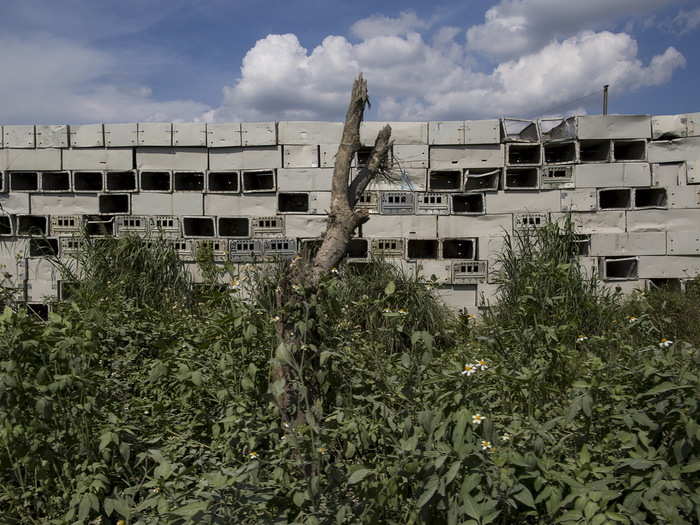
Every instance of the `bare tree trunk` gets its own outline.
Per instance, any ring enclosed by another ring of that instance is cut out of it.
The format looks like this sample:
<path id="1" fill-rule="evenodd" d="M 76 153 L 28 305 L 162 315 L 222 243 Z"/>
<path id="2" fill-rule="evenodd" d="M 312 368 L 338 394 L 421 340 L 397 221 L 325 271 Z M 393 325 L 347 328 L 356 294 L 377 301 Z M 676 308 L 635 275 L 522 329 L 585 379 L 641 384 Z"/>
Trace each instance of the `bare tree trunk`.
<path id="1" fill-rule="evenodd" d="M 301 405 L 301 393 L 295 387 L 291 376 L 292 370 L 289 360 L 299 356 L 304 337 L 295 327 L 295 319 L 288 319 L 286 313 L 298 312 L 308 295 L 317 293 L 319 284 L 324 276 L 340 262 L 346 253 L 353 234 L 357 227 L 370 219 L 367 210 L 354 210 L 359 197 L 369 184 L 386 165 L 390 147 L 391 127 L 387 124 L 378 134 L 366 168 L 350 184 L 351 163 L 360 146 L 360 128 L 365 108 L 369 102 L 366 82 L 361 73 L 353 84 L 352 93 L 345 120 L 342 137 L 336 156 L 332 184 L 331 206 L 326 229 L 321 246 L 313 259 L 307 255 L 295 259 L 289 267 L 286 277 L 277 289 L 276 303 L 281 316 L 276 326 L 281 351 L 285 356 L 278 356 L 272 371 L 272 379 L 279 386 L 274 395 L 284 423 L 288 423 L 293 419 L 301 422 L 305 417 Z M 290 411 L 296 407 L 296 415 L 294 419 Z M 305 402 L 309 404 L 309 397 L 306 391 Z"/>

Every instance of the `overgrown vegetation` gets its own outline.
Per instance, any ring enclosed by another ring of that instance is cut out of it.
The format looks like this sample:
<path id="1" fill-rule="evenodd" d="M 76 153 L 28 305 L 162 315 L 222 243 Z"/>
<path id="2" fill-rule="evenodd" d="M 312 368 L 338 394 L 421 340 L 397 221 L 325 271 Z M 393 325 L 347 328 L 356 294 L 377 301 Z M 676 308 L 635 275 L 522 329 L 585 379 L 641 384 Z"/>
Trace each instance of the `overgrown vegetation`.
<path id="1" fill-rule="evenodd" d="M 508 240 L 504 255 L 501 299 L 481 321 L 450 315 L 434 297 L 434 283 L 414 278 L 382 263 L 340 267 L 298 315 L 306 338 L 296 380 L 317 391 L 306 424 L 283 429 L 273 403 L 269 363 L 278 352 L 273 310 L 276 272 L 230 276 L 227 292 L 213 282 L 195 291 L 179 261 L 165 244 L 131 239 L 87 245 L 81 260 L 84 270 L 71 298 L 44 322 L 23 311 L 5 310 L 0 319 L 0 513 L 3 523 L 253 523 L 607 524 L 694 523 L 700 521 L 700 395 L 698 297 L 696 286 L 684 293 L 661 290 L 626 302 L 587 279 L 572 256 L 572 231 L 553 226 Z M 211 265 L 204 275 L 222 280 Z"/>

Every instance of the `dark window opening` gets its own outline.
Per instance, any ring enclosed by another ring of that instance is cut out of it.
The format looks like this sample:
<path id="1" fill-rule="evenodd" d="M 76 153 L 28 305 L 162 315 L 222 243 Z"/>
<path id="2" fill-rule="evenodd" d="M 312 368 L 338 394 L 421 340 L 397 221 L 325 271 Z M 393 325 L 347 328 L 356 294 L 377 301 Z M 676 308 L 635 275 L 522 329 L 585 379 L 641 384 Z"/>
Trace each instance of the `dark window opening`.
<path id="1" fill-rule="evenodd" d="M 486 190 L 497 191 L 499 184 L 500 169 L 468 169 L 465 184 L 465 191 L 488 191 Z"/>
<path id="2" fill-rule="evenodd" d="M 66 191 L 70 190 L 70 176 L 69 172 L 42 172 L 41 177 L 42 182 L 41 186 L 43 191 Z"/>
<path id="3" fill-rule="evenodd" d="M 442 241 L 443 253 L 443 258 L 448 259 L 473 259 L 475 256 L 475 248 L 473 239 L 446 239 Z"/>
<path id="4" fill-rule="evenodd" d="M 509 144 L 508 149 L 508 160 L 509 164 L 541 164 L 541 149 L 539 144 Z"/>
<path id="5" fill-rule="evenodd" d="M 429 180 L 429 188 L 432 190 L 460 190 L 461 186 L 461 171 L 453 170 L 445 170 L 443 171 L 430 171 Z"/>
<path id="6" fill-rule="evenodd" d="M 107 190 L 114 191 L 129 191 L 136 190 L 137 186 L 136 173 L 132 171 L 127 171 L 125 172 L 107 172 L 106 177 L 106 184 Z"/>
<path id="7" fill-rule="evenodd" d="M 208 190 L 214 192 L 229 192 L 234 193 L 239 191 L 239 180 L 237 172 L 208 172 Z"/>
<path id="8" fill-rule="evenodd" d="M 89 216 L 86 225 L 86 233 L 90 236 L 111 236 L 114 232 L 114 223 L 113 218 L 96 216 Z"/>
<path id="9" fill-rule="evenodd" d="M 12 235 L 12 226 L 11 217 L 5 215 L 0 217 L 0 236 L 7 236 Z"/>
<path id="10" fill-rule="evenodd" d="M 566 143 L 557 143 L 545 144 L 544 147 L 545 163 L 557 163 L 574 162 L 576 159 L 576 146 L 574 142 L 568 142 Z"/>
<path id="11" fill-rule="evenodd" d="M 278 193 L 278 208 L 279 212 L 308 212 L 309 208 L 309 195 L 306 193 Z"/>
<path id="12" fill-rule="evenodd" d="M 606 258 L 604 262 L 605 266 L 605 275 L 607 279 L 637 279 L 638 273 L 638 262 L 636 258 Z"/>
<path id="13" fill-rule="evenodd" d="M 275 187 L 274 171 L 249 171 L 243 173 L 243 190 L 247 192 L 252 191 L 259 192 L 274 191 Z"/>
<path id="14" fill-rule="evenodd" d="M 589 256 L 590 239 L 590 235 L 582 234 L 576 234 L 571 241 L 569 249 L 571 254 L 577 256 Z"/>
<path id="15" fill-rule="evenodd" d="M 29 246 L 29 257 L 39 257 L 54 256 L 58 254 L 58 239 L 36 238 L 34 239 L 30 239 Z"/>
<path id="16" fill-rule="evenodd" d="M 667 204 L 667 194 L 665 188 L 637 188 L 635 191 L 635 206 L 639 208 L 650 207 L 665 207 Z"/>
<path id="17" fill-rule="evenodd" d="M 173 172 L 174 184 L 174 191 L 203 191 L 204 187 L 204 174 L 201 172 Z"/>
<path id="18" fill-rule="evenodd" d="M 47 235 L 47 226 L 48 220 L 46 216 L 24 215 L 17 216 L 17 229 L 18 235 Z"/>
<path id="19" fill-rule="evenodd" d="M 614 141 L 613 146 L 614 157 L 616 161 L 634 161 L 645 160 L 646 156 L 646 141 L 642 140 L 637 140 L 633 141 Z"/>
<path id="20" fill-rule="evenodd" d="M 484 198 L 483 194 L 468 194 L 464 195 L 452 195 L 452 212 L 457 214 L 462 213 L 484 213 Z"/>
<path id="21" fill-rule="evenodd" d="M 143 191 L 158 191 L 169 192 L 171 188 L 171 176 L 169 172 L 147 171 L 140 172 L 140 189 Z"/>
<path id="22" fill-rule="evenodd" d="M 48 321 L 49 311 L 49 305 L 42 303 L 26 303 L 26 307 L 29 312 L 30 313 L 35 315 L 44 321 Z"/>
<path id="23" fill-rule="evenodd" d="M 89 192 L 98 192 L 103 190 L 103 174 L 100 172 L 92 172 L 86 171 L 84 172 L 74 172 L 74 191 L 78 192 L 82 191 Z"/>
<path id="24" fill-rule="evenodd" d="M 650 287 L 654 289 L 659 289 L 669 291 L 677 292 L 681 292 L 682 289 L 681 280 L 677 278 L 653 278 L 649 280 Z"/>
<path id="25" fill-rule="evenodd" d="M 438 255 L 438 241 L 435 239 L 408 239 L 407 255 L 408 259 L 435 259 Z"/>
<path id="26" fill-rule="evenodd" d="M 183 225 L 184 235 L 187 237 L 214 237 L 214 221 L 212 218 L 204 217 L 185 217 L 183 220 Z"/>
<path id="27" fill-rule="evenodd" d="M 537 168 L 522 168 L 518 169 L 508 168 L 505 175 L 505 185 L 506 189 L 536 189 L 539 185 L 539 176 Z"/>
<path id="28" fill-rule="evenodd" d="M 129 195 L 100 195 L 98 201 L 100 214 L 114 214 L 129 213 Z"/>
<path id="29" fill-rule="evenodd" d="M 631 207 L 631 191 L 628 189 L 608 189 L 599 191 L 599 209 L 625 209 Z"/>
<path id="30" fill-rule="evenodd" d="M 38 172 L 10 172 L 10 190 L 15 191 L 33 191 L 38 189 Z"/>
<path id="31" fill-rule="evenodd" d="M 611 145 L 609 140 L 582 140 L 580 143 L 580 158 L 581 162 L 607 162 L 610 158 L 610 149 Z"/>
<path id="32" fill-rule="evenodd" d="M 219 236 L 224 237 L 249 237 L 249 218 L 229 218 L 221 217 L 218 218 Z"/>
<path id="33" fill-rule="evenodd" d="M 361 147 L 357 152 L 357 167 L 367 167 L 373 147 Z"/>
<path id="34" fill-rule="evenodd" d="M 360 238 L 354 238 L 350 240 L 348 248 L 348 257 L 353 258 L 367 258 L 369 251 L 368 240 Z"/>

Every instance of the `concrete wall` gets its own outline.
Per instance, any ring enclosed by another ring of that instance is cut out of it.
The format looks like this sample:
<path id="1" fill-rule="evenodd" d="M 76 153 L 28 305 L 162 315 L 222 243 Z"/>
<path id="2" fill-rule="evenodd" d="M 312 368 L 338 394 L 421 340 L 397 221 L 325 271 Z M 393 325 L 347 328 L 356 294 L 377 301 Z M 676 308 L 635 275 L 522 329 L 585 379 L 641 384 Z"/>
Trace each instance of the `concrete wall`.
<path id="1" fill-rule="evenodd" d="M 663 116 L 585 116 L 534 121 L 507 119 L 472 121 L 393 123 L 393 177 L 373 182 L 360 204 L 373 214 L 362 228 L 350 259 L 357 264 L 379 254 L 412 271 L 435 277 L 448 304 L 474 311 L 497 291 L 494 282 L 504 232 L 543 226 L 570 213 L 581 234 L 580 249 L 584 264 L 609 284 L 627 291 L 661 283 L 681 286 L 700 271 L 700 114 Z M 303 240 L 316 238 L 323 232 L 330 199 L 332 170 L 343 124 L 324 122 L 268 122 L 264 123 L 145 123 L 72 126 L 2 126 L 0 137 L 0 263 L 21 300 L 42 304 L 61 294 L 60 277 L 44 255 L 54 250 L 67 261 L 79 246 L 74 237 L 86 226 L 95 233 L 107 231 L 114 235 L 157 233 L 171 238 L 183 260 L 194 260 L 198 247 L 213 243 L 217 259 L 239 264 L 293 254 Z M 364 122 L 360 140 L 368 149 L 384 122 Z M 361 172 L 367 151 L 363 149 L 353 163 L 353 174 Z"/>

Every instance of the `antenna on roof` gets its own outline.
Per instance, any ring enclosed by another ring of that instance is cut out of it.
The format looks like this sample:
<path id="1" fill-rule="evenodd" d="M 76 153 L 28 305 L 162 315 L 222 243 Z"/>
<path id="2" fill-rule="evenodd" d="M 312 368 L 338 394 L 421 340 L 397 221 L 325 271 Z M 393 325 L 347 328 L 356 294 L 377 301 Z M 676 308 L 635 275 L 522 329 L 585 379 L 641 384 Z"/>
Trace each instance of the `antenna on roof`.
<path id="1" fill-rule="evenodd" d="M 608 113 L 608 93 L 609 85 L 604 85 L 603 88 L 603 115 L 607 115 Z"/>

